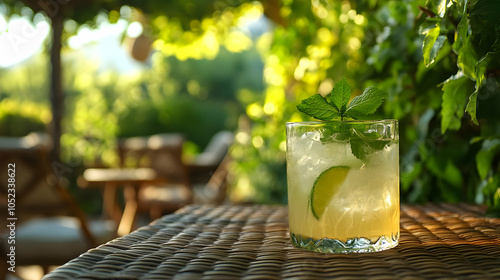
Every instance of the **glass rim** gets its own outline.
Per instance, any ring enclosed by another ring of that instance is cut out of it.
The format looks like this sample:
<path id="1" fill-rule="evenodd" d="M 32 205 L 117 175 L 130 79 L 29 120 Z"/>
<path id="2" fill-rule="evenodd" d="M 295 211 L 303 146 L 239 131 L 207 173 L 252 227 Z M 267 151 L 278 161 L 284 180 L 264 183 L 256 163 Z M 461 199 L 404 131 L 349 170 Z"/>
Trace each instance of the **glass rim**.
<path id="1" fill-rule="evenodd" d="M 380 120 L 336 120 L 324 121 L 320 120 L 314 121 L 308 121 L 290 122 L 286 122 L 286 126 L 295 125 L 316 125 L 329 124 L 336 123 L 357 124 L 375 124 L 379 123 L 383 124 L 398 123 L 398 119 L 382 119 Z"/>

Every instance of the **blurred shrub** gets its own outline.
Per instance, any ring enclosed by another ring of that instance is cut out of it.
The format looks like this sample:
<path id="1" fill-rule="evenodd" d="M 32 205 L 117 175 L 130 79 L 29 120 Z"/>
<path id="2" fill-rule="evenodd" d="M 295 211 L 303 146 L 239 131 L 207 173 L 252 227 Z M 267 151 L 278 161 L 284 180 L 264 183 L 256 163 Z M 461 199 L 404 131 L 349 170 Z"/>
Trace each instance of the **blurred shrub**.
<path id="1" fill-rule="evenodd" d="M 7 136 L 24 136 L 33 131 L 47 131 L 47 126 L 51 119 L 48 102 L 49 83 L 46 69 L 47 65 L 47 56 L 41 55 L 32 58 L 22 64 L 5 69 L 0 69 L 0 108 L 0 135 Z"/>
<path id="2" fill-rule="evenodd" d="M 16 101 L 6 98 L 0 101 L 0 135 L 3 136 L 20 137 L 25 136 L 29 133 L 35 131 L 47 131 L 47 123 L 50 118 L 49 112 L 45 106 L 38 104 Z"/>
<path id="3" fill-rule="evenodd" d="M 31 116 L 27 116 L 16 113 L 5 113 L 0 116 L 0 135 L 5 136 L 20 137 L 24 136 L 33 131 L 45 131 L 46 129 L 45 124 L 38 118 Z"/>
<path id="4" fill-rule="evenodd" d="M 178 82 L 181 86 L 180 91 L 188 93 L 200 99 L 206 99 L 216 101 L 237 101 L 236 97 L 238 92 L 243 89 L 250 89 L 256 91 L 263 91 L 265 87 L 263 77 L 263 64 L 259 53 L 255 48 L 251 48 L 245 51 L 236 53 L 228 51 L 226 48 L 222 47 L 215 58 L 211 59 L 194 59 L 180 60 L 173 56 L 167 57 L 167 61 L 171 69 L 170 77 Z M 241 105 L 237 104 L 242 110 Z"/>
<path id="5" fill-rule="evenodd" d="M 187 138 L 201 148 L 205 147 L 208 142 L 214 134 L 221 130 L 228 129 L 234 130 L 236 126 L 237 115 L 232 114 L 232 106 L 238 106 L 230 103 L 226 104 L 210 100 L 206 100 L 202 102 L 199 99 L 186 95 L 171 97 L 166 97 L 158 102 L 148 99 L 129 107 L 126 113 L 120 116 L 118 123 L 118 137 L 127 137 L 169 132 L 183 133 Z"/>

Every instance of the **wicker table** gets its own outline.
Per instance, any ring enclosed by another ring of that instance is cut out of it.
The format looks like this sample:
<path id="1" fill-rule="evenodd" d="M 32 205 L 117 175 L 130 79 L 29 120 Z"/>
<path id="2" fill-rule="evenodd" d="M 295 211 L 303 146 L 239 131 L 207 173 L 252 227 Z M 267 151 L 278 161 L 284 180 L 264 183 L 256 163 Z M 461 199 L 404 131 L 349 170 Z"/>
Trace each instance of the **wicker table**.
<path id="1" fill-rule="evenodd" d="M 319 254 L 295 248 L 290 244 L 287 221 L 287 208 L 283 206 L 189 206 L 162 218 L 125 236 L 93 249 L 46 275 L 44 279 L 255 279 L 323 279 L 327 278 L 360 279 L 500 279 L 500 219 L 484 218 L 482 208 L 465 204 L 441 204 L 420 206 L 402 205 L 400 245 L 384 252 L 356 254 Z"/>

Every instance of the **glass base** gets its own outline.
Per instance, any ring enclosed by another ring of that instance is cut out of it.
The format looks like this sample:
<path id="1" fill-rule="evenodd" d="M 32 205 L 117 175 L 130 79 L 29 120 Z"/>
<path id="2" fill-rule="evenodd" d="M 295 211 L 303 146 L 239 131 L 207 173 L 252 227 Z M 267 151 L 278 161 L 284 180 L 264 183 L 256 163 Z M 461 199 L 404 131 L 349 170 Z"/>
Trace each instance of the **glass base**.
<path id="1" fill-rule="evenodd" d="M 339 240 L 326 238 L 315 240 L 309 237 L 304 237 L 298 234 L 290 233 L 291 242 L 295 247 L 322 253 L 357 253 L 376 252 L 386 250 L 394 247 L 398 245 L 399 235 L 390 237 L 382 236 L 375 243 L 366 238 L 356 238 L 347 240 L 345 243 Z"/>

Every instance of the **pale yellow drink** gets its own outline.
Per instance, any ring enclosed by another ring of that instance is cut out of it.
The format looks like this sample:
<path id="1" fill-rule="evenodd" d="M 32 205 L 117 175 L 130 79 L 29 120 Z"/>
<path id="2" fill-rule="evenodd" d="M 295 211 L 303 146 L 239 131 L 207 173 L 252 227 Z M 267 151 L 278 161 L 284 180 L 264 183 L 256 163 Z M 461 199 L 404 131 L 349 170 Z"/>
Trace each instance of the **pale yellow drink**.
<path id="1" fill-rule="evenodd" d="M 287 162 L 289 223 L 292 242 L 295 246 L 315 251 L 331 253 L 370 252 L 392 248 L 398 244 L 400 207 L 399 202 L 399 145 L 397 127 L 397 121 L 390 120 L 375 122 L 344 122 L 341 128 L 337 127 L 338 122 L 287 123 Z M 366 149 L 362 156 L 354 156 L 351 141 L 355 142 L 355 149 Z M 327 173 L 329 177 L 324 177 L 321 182 L 318 178 Z M 326 200 L 322 207 L 317 200 Z M 313 186 L 322 184 L 315 189 L 313 192 Z M 347 130 L 349 137 L 345 136 Z"/>

